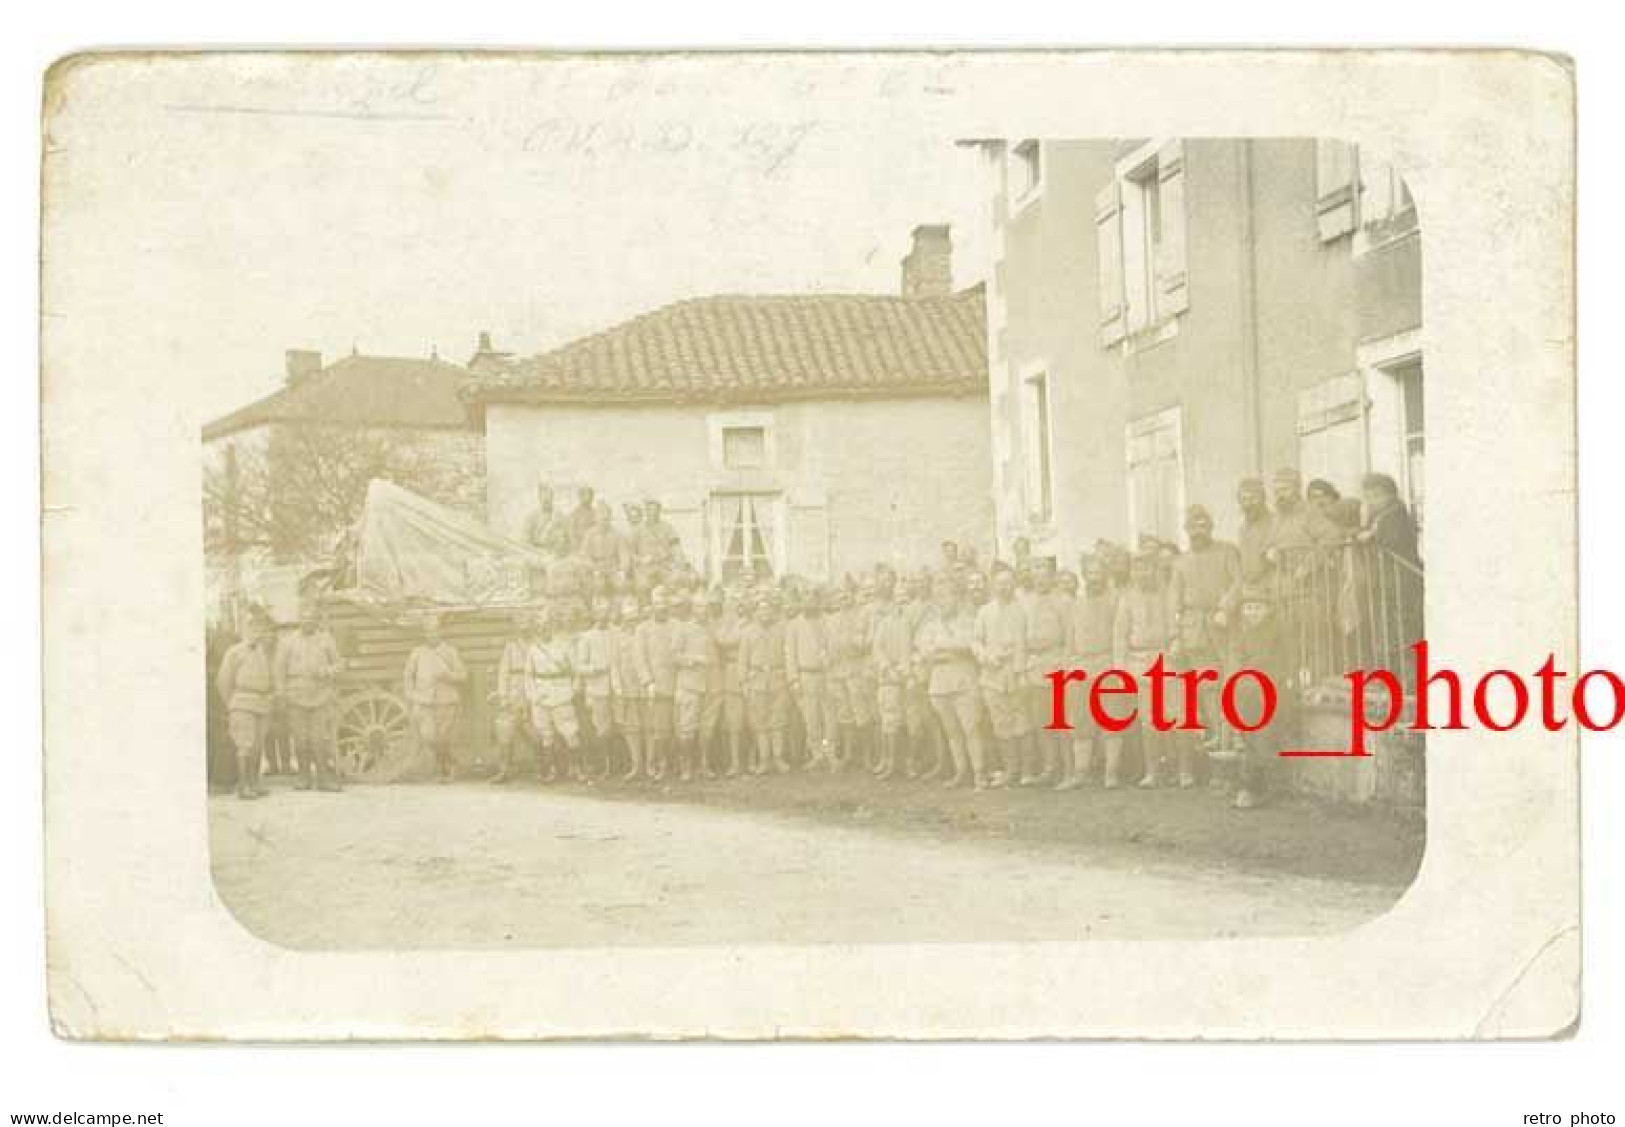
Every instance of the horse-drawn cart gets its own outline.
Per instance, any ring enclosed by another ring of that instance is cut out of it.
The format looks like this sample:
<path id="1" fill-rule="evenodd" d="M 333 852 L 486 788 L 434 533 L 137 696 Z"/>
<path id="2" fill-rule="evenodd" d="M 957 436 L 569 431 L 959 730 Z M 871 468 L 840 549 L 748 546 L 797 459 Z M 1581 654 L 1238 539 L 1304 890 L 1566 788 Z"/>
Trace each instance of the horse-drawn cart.
<path id="1" fill-rule="evenodd" d="M 388 782 L 433 776 L 428 750 L 418 746 L 402 679 L 407 658 L 423 638 L 423 624 L 430 614 L 439 618 L 443 638 L 457 648 L 466 668 L 453 755 L 460 769 L 477 772 L 492 764 L 491 696 L 503 645 L 523 618 L 538 611 L 547 600 L 530 595 L 534 577 L 544 575 L 548 566 L 526 546 L 498 536 L 470 518 L 383 481 L 372 482 L 352 553 L 327 575 L 326 590 L 313 595 L 345 663 L 338 679 L 335 726 L 341 769 L 353 780 Z"/>

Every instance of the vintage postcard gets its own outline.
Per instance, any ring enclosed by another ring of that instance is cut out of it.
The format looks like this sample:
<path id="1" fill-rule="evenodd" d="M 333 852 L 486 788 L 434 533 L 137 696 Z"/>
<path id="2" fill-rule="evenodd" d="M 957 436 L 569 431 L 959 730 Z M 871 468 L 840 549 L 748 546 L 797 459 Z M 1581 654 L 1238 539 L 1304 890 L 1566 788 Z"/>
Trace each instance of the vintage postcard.
<path id="1" fill-rule="evenodd" d="M 1564 1036 L 1579 1018 L 1578 727 L 1607 725 L 1609 680 L 1580 681 L 1575 641 L 1574 81 L 1563 59 L 1504 51 L 593 54 L 422 52 L 95 53 L 63 60 L 44 79 L 42 282 L 48 975 L 57 1032 L 86 1039 L 983 1038 L 1520 1038 Z"/>

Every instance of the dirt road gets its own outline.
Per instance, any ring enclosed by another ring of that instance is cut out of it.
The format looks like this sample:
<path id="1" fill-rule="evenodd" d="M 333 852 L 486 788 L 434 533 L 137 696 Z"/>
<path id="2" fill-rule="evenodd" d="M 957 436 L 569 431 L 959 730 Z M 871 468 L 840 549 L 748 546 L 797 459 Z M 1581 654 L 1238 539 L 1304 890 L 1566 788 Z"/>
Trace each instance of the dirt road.
<path id="1" fill-rule="evenodd" d="M 336 796 L 281 790 L 253 804 L 220 795 L 210 799 L 214 873 L 222 897 L 247 928 L 268 941 L 294 948 L 461 948 L 733 942 L 848 942 L 1211 937 L 1320 934 L 1344 930 L 1384 912 L 1403 892 L 1403 880 L 1344 880 L 1263 871 L 1075 843 L 942 837 L 693 801 L 620 801 L 607 794 L 492 787 L 471 782 L 452 786 L 353 787 Z"/>

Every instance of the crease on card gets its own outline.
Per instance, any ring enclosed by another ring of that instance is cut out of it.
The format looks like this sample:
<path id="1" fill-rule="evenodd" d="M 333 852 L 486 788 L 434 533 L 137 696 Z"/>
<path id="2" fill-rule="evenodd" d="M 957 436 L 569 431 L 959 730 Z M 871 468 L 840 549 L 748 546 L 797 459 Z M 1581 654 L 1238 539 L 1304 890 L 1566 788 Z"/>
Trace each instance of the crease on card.
<path id="1" fill-rule="evenodd" d="M 1507 985 L 1500 990 L 1473 1030 L 1473 1039 L 1521 1038 L 1535 1036 L 1554 1038 L 1572 1035 L 1579 1022 L 1579 926 L 1571 923 L 1551 935 L 1522 963 Z M 1550 1012 L 1554 997 L 1561 1008 L 1558 1023 L 1553 1023 Z"/>

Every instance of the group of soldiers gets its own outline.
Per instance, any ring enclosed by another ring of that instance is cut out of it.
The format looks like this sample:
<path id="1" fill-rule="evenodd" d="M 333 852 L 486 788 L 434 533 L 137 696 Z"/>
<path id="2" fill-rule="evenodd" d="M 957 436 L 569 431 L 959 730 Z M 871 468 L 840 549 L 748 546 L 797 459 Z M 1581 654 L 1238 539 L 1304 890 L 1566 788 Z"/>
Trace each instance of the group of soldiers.
<path id="1" fill-rule="evenodd" d="M 1017 540 L 1010 557 L 983 568 L 969 547 L 946 541 L 936 566 L 902 574 L 884 564 L 830 586 L 745 573 L 731 584 L 707 587 L 689 573 L 657 506 L 643 507 L 636 537 L 619 536 L 613 557 L 594 534 L 612 530 L 599 503 L 584 491 L 576 527 L 544 508 L 527 525 L 526 536 L 559 559 L 601 558 L 606 582 L 542 600 L 537 610 L 516 614 L 497 665 L 491 698 L 498 784 L 514 779 L 530 759 L 541 781 L 681 783 L 698 778 L 851 771 L 937 782 L 946 787 L 1081 787 L 1234 785 L 1236 807 L 1256 806 L 1274 753 L 1292 729 L 1291 693 L 1267 731 L 1227 731 L 1208 682 L 1201 688 L 1199 731 L 1160 728 L 1145 707 L 1128 730 L 1103 729 L 1092 716 L 1074 717 L 1071 731 L 1052 726 L 1055 670 L 1145 670 L 1161 656 L 1168 669 L 1260 669 L 1278 686 L 1294 681 L 1292 552 L 1305 546 L 1340 543 L 1390 521 L 1398 491 L 1380 474 L 1366 479 L 1364 521 L 1335 514 L 1336 489 L 1314 481 L 1305 498 L 1295 471 L 1282 470 L 1267 497 L 1262 481 L 1246 478 L 1236 490 L 1241 519 L 1236 543 L 1217 540 L 1211 513 L 1195 504 L 1184 513 L 1185 550 L 1147 539 L 1134 551 L 1101 541 L 1073 573 Z M 275 654 L 257 641 L 262 623 L 225 656 L 217 686 L 230 711 L 232 737 L 245 758 L 274 696 L 287 703 L 294 742 L 315 749 L 300 784 L 335 788 L 330 713 L 332 677 L 341 664 L 330 637 L 309 619 Z M 442 781 L 457 777 L 453 747 L 469 671 L 432 614 L 404 668 L 403 687 L 418 744 L 431 750 Z M 245 764 L 246 798 L 258 791 L 257 765 Z M 1233 773 L 1212 770 L 1214 759 L 1238 765 Z"/>

